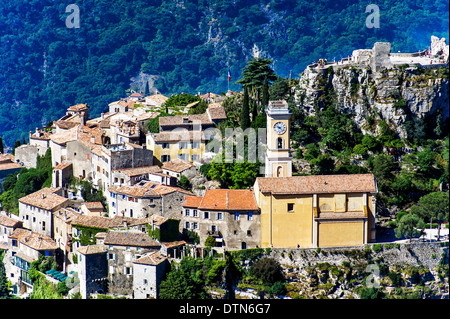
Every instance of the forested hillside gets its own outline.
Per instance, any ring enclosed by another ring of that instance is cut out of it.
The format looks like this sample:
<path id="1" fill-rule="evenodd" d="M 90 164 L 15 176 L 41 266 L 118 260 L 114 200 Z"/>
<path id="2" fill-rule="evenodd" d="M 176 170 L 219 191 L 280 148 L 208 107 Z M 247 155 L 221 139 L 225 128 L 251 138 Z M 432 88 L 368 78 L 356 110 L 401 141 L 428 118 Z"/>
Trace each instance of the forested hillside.
<path id="1" fill-rule="evenodd" d="M 231 89 L 241 89 L 237 81 L 246 62 L 251 59 L 256 48 L 260 51 L 261 56 L 273 59 L 273 68 L 279 76 L 286 77 L 292 71 L 293 77 L 298 77 L 306 65 L 321 58 L 333 59 L 350 55 L 353 49 L 371 48 L 376 41 L 391 41 L 393 51 L 415 51 L 429 46 L 431 34 L 448 39 L 448 2 L 443 0 L 405 1 L 383 0 L 376 2 L 380 9 L 380 29 L 366 29 L 366 6 L 372 2 L 368 0 L 309 1 L 305 0 L 172 0 L 168 1 L 154 0 L 74 0 L 80 9 L 80 28 L 67 28 L 65 22 L 69 14 L 64 11 L 69 2 L 57 0 L 0 1 L 0 134 L 7 146 L 12 147 L 15 140 L 22 140 L 29 131 L 63 115 L 67 107 L 76 103 L 88 103 L 91 107 L 91 114 L 96 117 L 107 108 L 107 104 L 124 96 L 130 87 L 131 78 L 142 72 L 154 79 L 156 88 L 166 95 L 184 92 L 192 93 L 212 91 L 218 93 L 227 90 L 227 73 L 229 65 L 231 73 Z"/>

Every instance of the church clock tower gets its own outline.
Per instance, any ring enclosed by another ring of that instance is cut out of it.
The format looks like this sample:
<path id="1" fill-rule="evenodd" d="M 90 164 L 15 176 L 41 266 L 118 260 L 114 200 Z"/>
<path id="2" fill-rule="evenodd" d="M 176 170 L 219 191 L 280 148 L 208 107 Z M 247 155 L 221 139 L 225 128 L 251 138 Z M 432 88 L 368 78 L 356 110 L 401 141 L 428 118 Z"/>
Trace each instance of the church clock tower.
<path id="1" fill-rule="evenodd" d="M 288 177 L 292 176 L 292 158 L 290 154 L 290 121 L 291 113 L 285 100 L 281 100 L 277 101 L 270 101 L 266 111 L 267 117 L 267 146 L 265 156 L 265 177 Z"/>

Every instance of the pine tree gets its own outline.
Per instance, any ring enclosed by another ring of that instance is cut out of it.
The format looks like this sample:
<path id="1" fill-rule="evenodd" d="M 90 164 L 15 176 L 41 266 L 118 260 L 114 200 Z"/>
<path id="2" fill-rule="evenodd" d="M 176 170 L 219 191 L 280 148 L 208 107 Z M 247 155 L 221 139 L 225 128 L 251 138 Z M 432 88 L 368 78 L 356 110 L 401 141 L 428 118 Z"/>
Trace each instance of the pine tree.
<path id="1" fill-rule="evenodd" d="M 0 135 L 0 154 L 3 153 L 4 153 L 4 149 L 2 137 Z"/>
<path id="2" fill-rule="evenodd" d="M 240 123 L 241 129 L 243 130 L 247 129 L 250 125 L 249 110 L 249 99 L 248 90 L 246 86 L 244 86 L 244 91 L 243 104 L 241 112 Z"/>

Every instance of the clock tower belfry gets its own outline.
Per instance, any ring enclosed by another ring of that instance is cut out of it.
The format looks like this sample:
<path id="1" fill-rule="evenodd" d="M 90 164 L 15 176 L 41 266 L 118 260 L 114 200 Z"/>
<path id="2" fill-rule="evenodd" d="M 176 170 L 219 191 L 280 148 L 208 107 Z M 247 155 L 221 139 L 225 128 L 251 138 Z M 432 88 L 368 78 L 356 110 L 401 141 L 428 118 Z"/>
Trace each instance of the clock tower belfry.
<path id="1" fill-rule="evenodd" d="M 284 100 L 279 100 L 277 101 L 270 101 L 266 111 L 267 117 L 267 146 L 265 156 L 265 177 L 288 177 L 292 176 L 292 157 L 290 153 L 290 122 L 291 112 L 286 101 Z"/>

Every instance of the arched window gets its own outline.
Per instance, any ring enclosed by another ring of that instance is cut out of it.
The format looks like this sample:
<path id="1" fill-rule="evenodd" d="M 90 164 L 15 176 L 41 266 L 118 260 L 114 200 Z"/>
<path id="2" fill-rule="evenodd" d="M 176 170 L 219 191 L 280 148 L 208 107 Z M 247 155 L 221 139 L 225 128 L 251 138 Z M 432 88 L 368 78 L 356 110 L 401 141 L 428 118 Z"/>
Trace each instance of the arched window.
<path id="1" fill-rule="evenodd" d="M 278 137 L 280 138 L 277 138 L 277 147 L 278 149 L 282 149 L 283 147 L 283 142 L 282 138 Z"/>
<path id="2" fill-rule="evenodd" d="M 278 166 L 277 169 L 277 177 L 281 177 L 282 175 L 282 166 Z"/>

